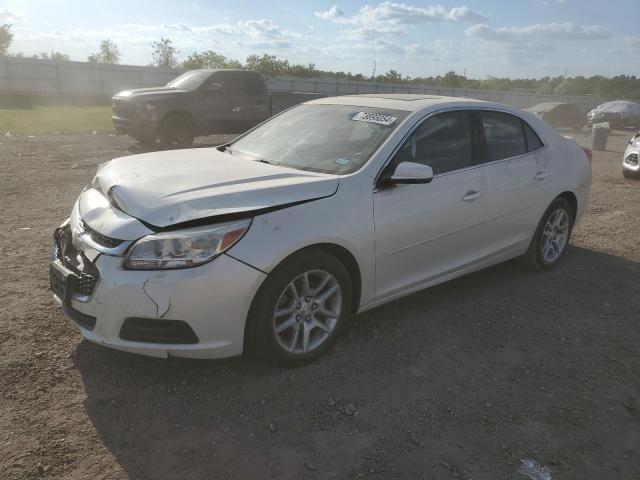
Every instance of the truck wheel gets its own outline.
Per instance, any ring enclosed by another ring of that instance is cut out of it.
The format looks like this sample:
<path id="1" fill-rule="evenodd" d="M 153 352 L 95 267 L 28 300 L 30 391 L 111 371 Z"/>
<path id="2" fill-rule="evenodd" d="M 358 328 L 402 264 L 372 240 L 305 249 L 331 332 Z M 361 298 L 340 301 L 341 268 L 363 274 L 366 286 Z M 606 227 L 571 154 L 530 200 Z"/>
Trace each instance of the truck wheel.
<path id="1" fill-rule="evenodd" d="M 162 123 L 160 131 L 160 140 L 162 145 L 166 148 L 182 148 L 191 146 L 194 138 L 194 129 L 192 121 L 188 117 L 176 115 L 173 115 L 166 118 Z"/>
<path id="2" fill-rule="evenodd" d="M 151 149 L 155 143 L 156 139 L 156 137 L 151 135 L 145 135 L 137 134 L 139 135 L 131 136 L 145 149 Z"/>

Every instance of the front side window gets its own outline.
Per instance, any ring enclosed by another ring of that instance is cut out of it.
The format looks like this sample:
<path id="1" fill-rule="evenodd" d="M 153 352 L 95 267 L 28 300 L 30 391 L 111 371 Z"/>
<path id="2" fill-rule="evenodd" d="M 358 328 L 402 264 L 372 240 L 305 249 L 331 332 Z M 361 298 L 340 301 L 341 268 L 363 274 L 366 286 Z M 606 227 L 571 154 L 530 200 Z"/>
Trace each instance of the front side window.
<path id="1" fill-rule="evenodd" d="M 430 118 L 417 128 L 397 153 L 394 159 L 396 164 L 402 161 L 408 161 L 420 163 L 430 166 L 435 174 L 443 173 L 468 167 L 472 165 L 472 149 L 471 134 L 469 118 L 466 112 L 447 112 Z"/>
<path id="2" fill-rule="evenodd" d="M 487 111 L 483 111 L 479 113 L 486 140 L 487 150 L 487 161 L 494 161 L 513 157 L 525 154 L 527 151 L 522 123 L 519 118 L 509 114 L 501 112 Z"/>
<path id="3" fill-rule="evenodd" d="M 406 116 L 408 112 L 396 110 L 384 110 L 359 106 L 341 105 L 304 104 L 293 108 L 275 117 L 231 144 L 230 149 L 232 153 L 278 165 L 309 171 L 342 175 L 354 172 L 361 168 Z"/>

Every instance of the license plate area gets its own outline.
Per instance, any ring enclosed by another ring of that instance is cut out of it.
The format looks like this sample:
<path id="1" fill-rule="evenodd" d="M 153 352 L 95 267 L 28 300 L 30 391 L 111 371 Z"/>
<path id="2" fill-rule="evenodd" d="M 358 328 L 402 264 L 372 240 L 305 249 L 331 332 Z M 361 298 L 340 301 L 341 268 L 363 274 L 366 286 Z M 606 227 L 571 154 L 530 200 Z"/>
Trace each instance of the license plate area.
<path id="1" fill-rule="evenodd" d="M 61 264 L 59 260 L 55 260 L 50 265 L 49 278 L 50 276 L 50 287 L 52 291 L 60 300 L 64 306 L 69 306 L 75 285 L 75 275 L 69 270 Z"/>

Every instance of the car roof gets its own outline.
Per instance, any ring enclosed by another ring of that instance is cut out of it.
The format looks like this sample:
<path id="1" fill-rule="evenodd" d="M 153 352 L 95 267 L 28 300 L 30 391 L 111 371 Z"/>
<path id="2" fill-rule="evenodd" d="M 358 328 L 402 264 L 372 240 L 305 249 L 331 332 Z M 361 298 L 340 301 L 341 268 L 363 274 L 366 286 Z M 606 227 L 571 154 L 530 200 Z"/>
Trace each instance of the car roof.
<path id="1" fill-rule="evenodd" d="M 417 111 L 425 108 L 443 104 L 464 105 L 483 103 L 488 103 L 481 100 L 463 97 L 453 97 L 430 95 L 404 94 L 391 94 L 379 93 L 377 94 L 348 95 L 333 97 L 326 97 L 313 100 L 306 103 L 317 104 L 324 104 L 347 105 L 377 108 L 407 111 Z"/>
<path id="2" fill-rule="evenodd" d="M 560 102 L 544 102 L 535 105 L 526 109 L 526 110 L 531 111 L 550 111 L 555 108 L 562 105 L 571 105 L 571 104 Z"/>

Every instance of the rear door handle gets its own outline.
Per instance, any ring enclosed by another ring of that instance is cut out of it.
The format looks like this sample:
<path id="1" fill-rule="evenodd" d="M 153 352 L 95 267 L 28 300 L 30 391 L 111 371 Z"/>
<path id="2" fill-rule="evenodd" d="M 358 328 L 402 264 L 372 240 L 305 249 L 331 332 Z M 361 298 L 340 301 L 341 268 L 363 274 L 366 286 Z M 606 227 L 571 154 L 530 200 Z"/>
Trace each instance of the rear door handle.
<path id="1" fill-rule="evenodd" d="M 546 171 L 539 171 L 534 177 L 534 179 L 538 180 L 542 180 L 546 178 L 548 176 L 548 172 Z"/>
<path id="2" fill-rule="evenodd" d="M 463 201 L 471 202 L 481 197 L 482 195 L 482 191 L 470 191 L 463 197 Z"/>

